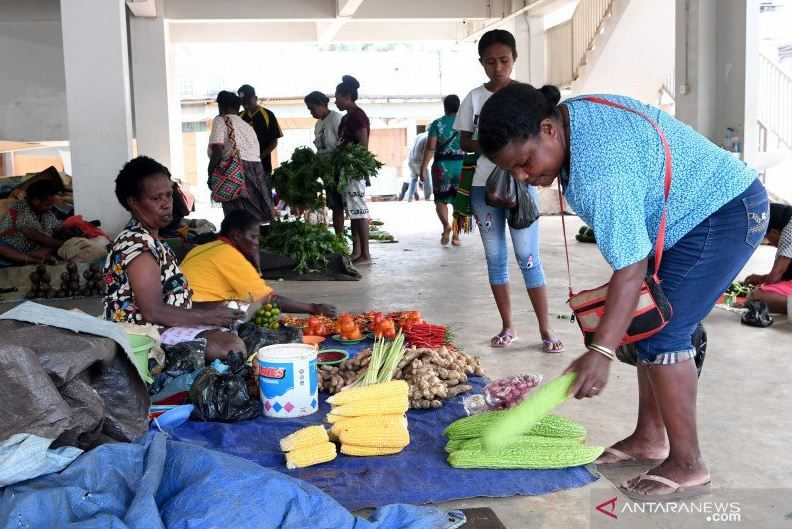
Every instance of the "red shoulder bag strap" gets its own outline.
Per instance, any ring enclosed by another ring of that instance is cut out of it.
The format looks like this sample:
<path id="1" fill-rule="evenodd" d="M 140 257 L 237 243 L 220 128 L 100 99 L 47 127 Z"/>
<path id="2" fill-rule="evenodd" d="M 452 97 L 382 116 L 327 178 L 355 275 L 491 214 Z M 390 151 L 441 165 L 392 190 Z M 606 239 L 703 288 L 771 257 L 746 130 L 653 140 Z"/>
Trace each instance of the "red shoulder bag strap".
<path id="1" fill-rule="evenodd" d="M 655 246 L 655 263 L 653 277 L 656 282 L 660 284 L 659 273 L 664 250 L 667 222 L 667 209 L 672 181 L 672 158 L 670 146 L 665 135 L 656 122 L 644 113 L 601 97 L 593 96 L 585 96 L 580 99 L 594 103 L 608 106 L 636 114 L 649 123 L 658 134 L 664 150 L 664 203 Z M 561 205 L 562 227 L 563 231 L 569 281 L 569 288 L 570 296 L 572 295 L 571 274 L 564 218 L 563 196 L 559 180 L 559 198 Z"/>

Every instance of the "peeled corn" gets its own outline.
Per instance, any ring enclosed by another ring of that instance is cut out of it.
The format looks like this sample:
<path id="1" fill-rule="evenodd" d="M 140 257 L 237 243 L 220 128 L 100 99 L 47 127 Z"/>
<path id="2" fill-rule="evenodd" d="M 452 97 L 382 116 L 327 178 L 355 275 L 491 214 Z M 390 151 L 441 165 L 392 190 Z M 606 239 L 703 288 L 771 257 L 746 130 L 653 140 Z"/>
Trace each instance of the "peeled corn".
<path id="1" fill-rule="evenodd" d="M 409 385 L 404 380 L 395 380 L 387 382 L 374 384 L 365 386 L 348 388 L 328 398 L 327 402 L 335 406 L 338 406 L 360 401 L 377 400 L 381 400 L 390 398 L 407 397 L 409 389 Z"/>
<path id="2" fill-rule="evenodd" d="M 319 425 L 315 425 L 300 429 L 280 440 L 280 446 L 282 451 L 286 452 L 298 449 L 312 446 L 328 442 L 329 438 L 327 432 L 323 426 Z"/>
<path id="3" fill-rule="evenodd" d="M 589 464 L 596 460 L 605 450 L 601 447 L 597 447 L 575 446 L 577 447 L 544 447 L 530 448 L 520 447 L 489 451 L 478 449 L 465 449 L 452 452 L 448 457 L 448 461 L 451 466 L 457 468 L 517 469 L 557 469 Z"/>
<path id="4" fill-rule="evenodd" d="M 337 456 L 335 445 L 329 441 L 303 448 L 299 448 L 286 453 L 286 465 L 288 469 L 302 468 L 331 461 Z"/>
<path id="5" fill-rule="evenodd" d="M 330 433 L 338 438 L 342 431 L 358 428 L 363 428 L 365 429 L 385 425 L 392 427 L 407 427 L 407 418 L 403 415 L 392 415 L 366 416 L 342 418 L 343 420 L 333 423 Z"/>
<path id="6" fill-rule="evenodd" d="M 408 397 L 405 395 L 397 397 L 390 397 L 386 399 L 374 400 L 360 400 L 338 406 L 332 408 L 332 415 L 338 416 L 353 417 L 375 415 L 401 414 L 407 412 L 409 406 Z M 328 422 L 338 422 L 332 421 L 328 420 Z"/>
<path id="7" fill-rule="evenodd" d="M 398 453 L 402 451 L 404 447 L 400 448 L 376 447 L 342 444 L 340 450 L 342 454 L 353 456 L 373 456 L 390 455 Z"/>
<path id="8" fill-rule="evenodd" d="M 408 445 L 410 441 L 408 429 L 404 423 L 397 426 L 385 424 L 374 426 L 360 426 L 347 429 L 341 431 L 338 436 L 342 444 L 374 447 L 395 448 L 402 448 Z"/>
<path id="9" fill-rule="evenodd" d="M 468 417 L 461 418 L 452 423 L 445 429 L 444 434 L 449 440 L 478 438 L 487 427 L 493 424 L 508 411 L 490 411 Z M 548 415 L 539 420 L 529 433 L 530 436 L 554 437 L 583 439 L 586 435 L 586 430 L 582 425 L 560 416 Z"/>

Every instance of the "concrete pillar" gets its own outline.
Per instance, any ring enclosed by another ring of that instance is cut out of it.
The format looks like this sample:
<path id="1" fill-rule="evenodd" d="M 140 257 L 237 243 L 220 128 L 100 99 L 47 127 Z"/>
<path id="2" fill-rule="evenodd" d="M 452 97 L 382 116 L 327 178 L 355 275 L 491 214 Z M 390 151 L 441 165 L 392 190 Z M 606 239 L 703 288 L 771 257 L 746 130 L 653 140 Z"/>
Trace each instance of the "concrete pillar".
<path id="1" fill-rule="evenodd" d="M 100 219 L 104 229 L 112 234 L 121 230 L 129 216 L 118 203 L 114 194 L 116 175 L 125 162 L 132 157 L 132 134 L 126 22 L 126 8 L 124 0 L 61 0 L 61 8 L 67 111 L 75 205 L 76 212 L 89 219 Z"/>
<path id="2" fill-rule="evenodd" d="M 758 83 L 758 0 L 677 0 L 676 35 L 676 116 L 720 145 L 727 127 L 734 128 L 743 140 L 743 152 L 754 153 L 758 145 L 756 118 Z"/>
<path id="3" fill-rule="evenodd" d="M 170 49 L 169 24 L 162 16 L 163 10 L 161 2 L 157 3 L 157 17 L 130 17 L 131 69 L 134 121 L 134 136 L 136 140 L 138 154 L 152 157 L 169 168 L 174 178 L 182 178 L 184 170 L 183 147 L 179 96 L 174 75 L 173 55 Z"/>

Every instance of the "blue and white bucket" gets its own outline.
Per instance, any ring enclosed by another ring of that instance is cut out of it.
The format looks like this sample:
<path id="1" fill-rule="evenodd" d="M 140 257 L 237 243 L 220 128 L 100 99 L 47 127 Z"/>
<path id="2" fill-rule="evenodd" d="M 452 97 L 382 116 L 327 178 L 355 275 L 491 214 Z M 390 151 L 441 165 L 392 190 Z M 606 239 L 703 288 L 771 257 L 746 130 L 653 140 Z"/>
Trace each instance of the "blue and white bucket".
<path id="1" fill-rule="evenodd" d="M 318 412 L 318 395 L 317 350 L 314 346 L 302 344 L 276 344 L 259 349 L 257 356 L 257 373 L 264 416 L 282 418 L 292 418 L 305 416 Z"/>

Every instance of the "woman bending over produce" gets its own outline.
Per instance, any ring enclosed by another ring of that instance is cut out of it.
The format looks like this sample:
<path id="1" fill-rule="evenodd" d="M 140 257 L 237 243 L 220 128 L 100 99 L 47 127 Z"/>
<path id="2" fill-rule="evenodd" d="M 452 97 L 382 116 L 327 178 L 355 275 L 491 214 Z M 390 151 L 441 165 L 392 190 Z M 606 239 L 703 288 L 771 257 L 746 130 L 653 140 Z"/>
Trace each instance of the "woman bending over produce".
<path id="1" fill-rule="evenodd" d="M 480 123 L 480 142 L 483 153 L 521 180 L 534 185 L 551 186 L 558 178 L 566 199 L 580 218 L 595 231 L 597 246 L 613 270 L 604 313 L 589 350 L 568 366 L 577 376 L 571 391 L 578 398 L 598 396 L 607 384 L 613 352 L 621 342 L 630 323 L 649 266 L 662 217 L 666 151 L 660 133 L 667 139 L 672 165 L 672 182 L 667 209 L 665 249 L 659 275 L 662 288 L 673 309 L 673 319 L 658 333 L 637 343 L 639 407 L 636 431 L 610 448 L 597 462 L 607 464 L 639 461 L 660 463 L 651 470 L 621 485 L 626 494 L 649 501 L 670 501 L 684 494 L 696 494 L 709 488 L 710 475 L 699 448 L 696 419 L 697 374 L 693 360 L 692 334 L 761 242 L 768 222 L 768 197 L 755 172 L 697 132 L 662 111 L 623 96 L 579 97 L 561 103 L 558 88 L 548 85 L 539 90 L 527 84 L 514 84 L 493 95 L 483 107 Z"/>
<path id="2" fill-rule="evenodd" d="M 471 91 L 464 99 L 457 114 L 454 128 L 460 131 L 462 149 L 467 152 L 479 153 L 470 193 L 471 204 L 484 247 L 490 284 L 502 322 L 502 330 L 491 339 L 491 347 L 508 347 L 517 337 L 513 329 L 508 268 L 508 252 L 506 238 L 506 209 L 490 207 L 486 202 L 486 182 L 496 165 L 481 151 L 479 143 L 479 117 L 483 105 L 495 93 L 512 83 L 511 74 L 514 63 L 517 58 L 516 43 L 512 34 L 504 30 L 493 30 L 484 34 L 478 44 L 479 61 L 490 81 Z M 513 247 L 539 326 L 544 353 L 561 353 L 564 349 L 562 342 L 554 337 L 550 326 L 545 278 L 539 251 L 539 221 L 525 229 L 510 229 Z M 535 202 L 538 195 L 534 187 L 528 186 L 529 191 Z"/>
<path id="3" fill-rule="evenodd" d="M 755 285 L 759 287 L 750 296 L 750 300 L 760 300 L 766 302 L 771 312 L 783 314 L 787 313 L 787 300 L 792 294 L 792 231 L 792 206 L 774 203 L 770 207 L 770 216 L 766 239 L 770 245 L 777 247 L 777 251 L 774 263 L 770 273 L 763 275 L 751 275 L 744 281 L 750 285 Z"/>
<path id="4" fill-rule="evenodd" d="M 222 222 L 218 240 L 197 246 L 188 253 L 181 263 L 181 268 L 193 291 L 193 300 L 200 302 L 213 302 L 237 300 L 259 304 L 277 303 L 281 311 L 293 313 L 305 313 L 334 316 L 336 312 L 335 306 L 321 304 L 305 303 L 277 295 L 260 275 L 259 223 L 255 216 L 244 210 L 236 210 L 229 213 Z"/>
<path id="5" fill-rule="evenodd" d="M 104 272 L 107 289 L 104 301 L 104 317 L 108 320 L 142 325 L 148 323 L 159 326 L 162 344 L 171 345 L 200 337 L 207 339 L 207 352 L 210 359 L 226 356 L 230 352 L 246 352 L 244 344 L 235 334 L 225 331 L 242 315 L 222 304 L 193 305 L 191 289 L 179 268 L 173 250 L 159 239 L 159 230 L 169 225 L 173 215 L 173 187 L 168 169 L 151 158 L 140 156 L 128 162 L 121 170 L 116 180 L 116 195 L 121 205 L 132 214 L 131 220 L 115 239 L 105 264 Z"/>

